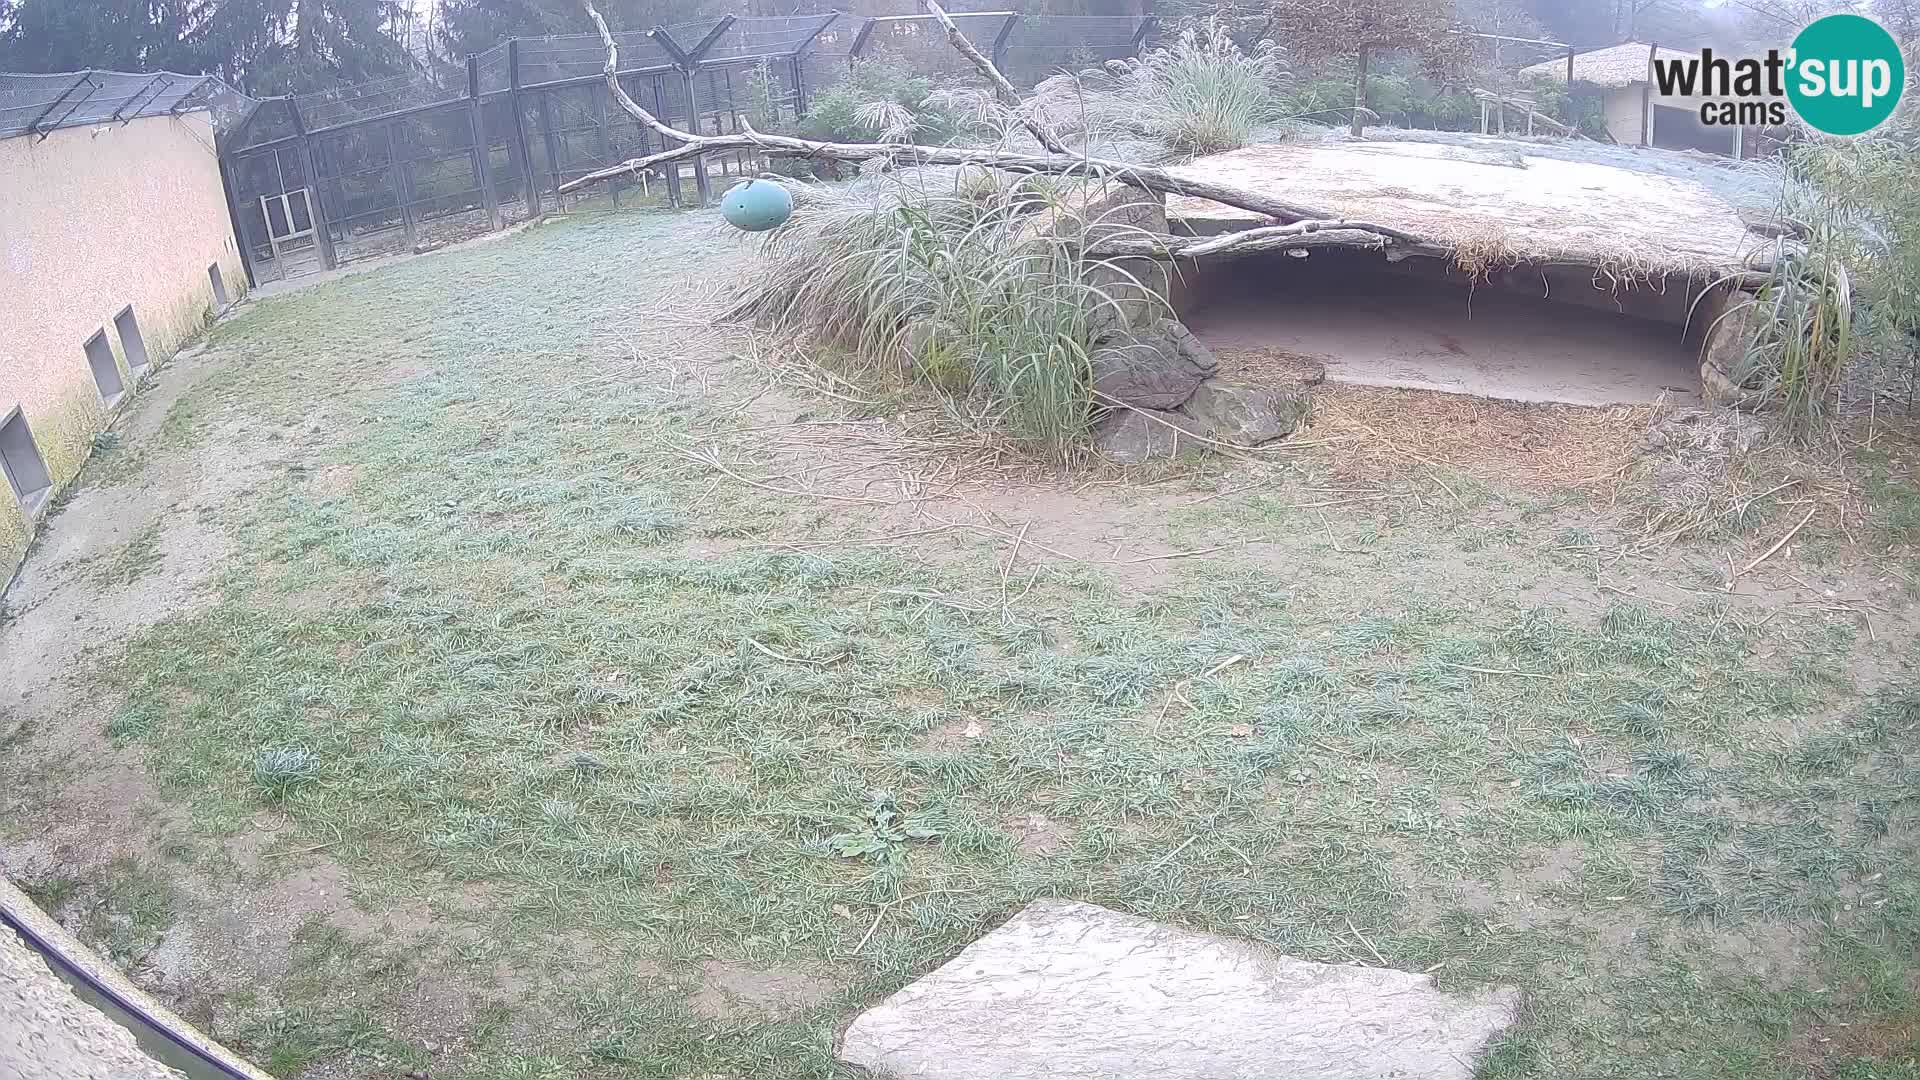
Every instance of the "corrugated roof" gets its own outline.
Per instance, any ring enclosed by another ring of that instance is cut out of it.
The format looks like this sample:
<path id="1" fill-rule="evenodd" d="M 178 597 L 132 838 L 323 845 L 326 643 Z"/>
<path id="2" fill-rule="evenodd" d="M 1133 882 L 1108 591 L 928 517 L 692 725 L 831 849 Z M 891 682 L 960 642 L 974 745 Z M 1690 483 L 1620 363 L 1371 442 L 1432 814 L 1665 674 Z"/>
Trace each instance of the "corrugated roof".
<path id="1" fill-rule="evenodd" d="M 89 71 L 52 74 L 0 74 L 0 138 L 137 118 L 212 107 L 211 98 L 215 90 L 227 91 L 216 77 L 168 72 L 139 73 Z"/>
<path id="2" fill-rule="evenodd" d="M 1573 80 L 1593 83 L 1603 87 L 1620 87 L 1648 81 L 1650 51 L 1655 48 L 1651 43 L 1627 42 L 1616 46 L 1575 54 Z M 1519 72 L 1524 77 L 1546 77 L 1565 82 L 1567 66 L 1563 58 L 1528 66 Z M 1662 59 L 1697 59 L 1700 54 L 1659 47 L 1658 56 Z"/>

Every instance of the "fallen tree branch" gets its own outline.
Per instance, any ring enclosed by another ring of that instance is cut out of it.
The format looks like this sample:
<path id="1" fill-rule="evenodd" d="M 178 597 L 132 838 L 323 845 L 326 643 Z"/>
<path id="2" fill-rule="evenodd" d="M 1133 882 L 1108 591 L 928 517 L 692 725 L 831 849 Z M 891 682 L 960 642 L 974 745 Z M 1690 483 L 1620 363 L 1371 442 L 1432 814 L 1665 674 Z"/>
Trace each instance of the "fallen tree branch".
<path id="1" fill-rule="evenodd" d="M 1335 219 L 1336 215 L 1322 208 L 1292 203 L 1241 188 L 1173 174 L 1164 169 L 1132 163 L 1058 153 L 1039 154 L 906 144 L 830 143 L 754 131 L 750 125 L 738 133 L 704 135 L 680 130 L 664 123 L 632 99 L 619 85 L 617 44 L 592 0 L 581 0 L 608 50 L 604 70 L 611 95 L 627 114 L 663 138 L 681 144 L 664 151 L 591 172 L 558 186 L 561 194 L 716 151 L 753 150 L 772 156 L 793 156 L 852 162 L 883 160 L 893 165 L 973 165 L 1021 173 L 1056 175 L 1076 175 L 1115 180 L 1151 191 L 1200 197 L 1288 222 Z"/>
<path id="2" fill-rule="evenodd" d="M 1383 249 L 1391 246 L 1399 253 L 1450 257 L 1450 250 L 1393 228 L 1372 223 L 1316 220 L 1281 226 L 1262 227 L 1211 237 L 1193 237 L 1128 234 L 1104 237 L 1086 250 L 1089 255 L 1102 258 L 1176 258 L 1195 259 L 1208 256 L 1269 250 L 1304 251 L 1329 248 Z"/>
<path id="3" fill-rule="evenodd" d="M 560 185 L 562 194 L 711 151 L 753 149 L 771 156 L 791 156 L 852 162 L 883 160 L 894 166 L 930 165 L 943 166 L 974 165 L 1020 173 L 1087 177 L 1113 180 L 1159 193 L 1199 197 L 1288 222 L 1337 219 L 1337 214 L 1322 208 L 1293 203 L 1237 187 L 1175 175 L 1164 169 L 1107 159 L 907 144 L 826 143 L 792 137 L 754 132 L 694 137 L 663 126 L 653 129 L 670 138 L 690 137 L 692 143 L 589 173 Z"/>
<path id="4" fill-rule="evenodd" d="M 1068 151 L 1055 135 L 1026 110 L 1017 91 L 988 58 L 981 54 L 936 0 L 922 0 L 923 5 L 942 27 L 951 46 L 977 68 L 993 89 L 1000 103 L 1011 111 L 1049 153 L 1065 155 Z"/>

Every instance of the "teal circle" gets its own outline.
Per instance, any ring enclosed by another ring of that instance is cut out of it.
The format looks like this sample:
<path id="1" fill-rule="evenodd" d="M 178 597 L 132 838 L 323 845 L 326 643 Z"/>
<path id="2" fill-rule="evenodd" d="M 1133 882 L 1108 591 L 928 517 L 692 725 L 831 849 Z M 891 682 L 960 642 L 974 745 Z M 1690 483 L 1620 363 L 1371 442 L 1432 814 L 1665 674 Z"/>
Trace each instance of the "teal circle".
<path id="1" fill-rule="evenodd" d="M 1793 59 L 1786 75 L 1788 97 L 1796 112 L 1811 127 L 1828 134 L 1846 136 L 1862 134 L 1878 126 L 1892 115 L 1904 88 L 1906 77 L 1903 57 L 1894 37 L 1874 20 L 1859 15 L 1841 14 L 1819 18 L 1800 32 L 1793 42 Z M 1872 90 L 1875 99 L 1867 103 L 1866 90 Z"/>
<path id="2" fill-rule="evenodd" d="M 749 179 L 729 189 L 721 199 L 721 214 L 734 227 L 750 232 L 768 231 L 786 222 L 794 209 L 791 194 L 784 185 L 769 180 Z"/>

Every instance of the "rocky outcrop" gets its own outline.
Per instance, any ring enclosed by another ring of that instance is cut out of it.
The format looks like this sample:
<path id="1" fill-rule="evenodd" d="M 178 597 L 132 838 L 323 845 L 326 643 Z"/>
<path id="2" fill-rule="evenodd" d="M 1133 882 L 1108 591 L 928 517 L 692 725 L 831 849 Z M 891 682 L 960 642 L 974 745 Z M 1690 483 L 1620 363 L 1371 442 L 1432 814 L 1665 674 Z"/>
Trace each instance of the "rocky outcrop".
<path id="1" fill-rule="evenodd" d="M 1111 412 L 1095 427 L 1094 446 L 1105 456 L 1116 463 L 1129 465 L 1177 457 L 1185 452 L 1205 450 L 1206 444 L 1202 439 L 1190 437 L 1200 433 L 1188 427 L 1190 421 L 1179 412 L 1141 409 L 1119 409 Z"/>
<path id="2" fill-rule="evenodd" d="M 1284 437 L 1301 427 L 1310 411 L 1311 399 L 1305 388 L 1279 390 L 1223 385 L 1214 380 L 1218 364 L 1210 350 L 1176 319 L 1161 319 L 1142 330 L 1129 332 L 1116 327 L 1091 357 L 1095 401 L 1113 410 L 1095 429 L 1095 447 L 1117 462 L 1133 464 L 1219 445 L 1253 447 Z"/>
<path id="3" fill-rule="evenodd" d="M 1160 410 L 1174 409 L 1186 403 L 1218 367 L 1214 356 L 1182 323 L 1172 319 L 1162 319 L 1142 331 L 1110 337 L 1091 357 L 1092 386 L 1097 402 Z"/>
<path id="4" fill-rule="evenodd" d="M 1210 380 L 1203 382 L 1187 402 L 1172 410 L 1132 408 L 1114 409 L 1095 427 L 1094 442 L 1096 449 L 1120 464 L 1136 464 L 1224 446 L 1252 448 L 1284 437 L 1299 429 L 1311 412 L 1311 398 L 1306 390 L 1282 391 L 1222 385 Z"/>
<path id="5" fill-rule="evenodd" d="M 1244 447 L 1258 446 L 1291 434 L 1303 424 L 1311 409 L 1311 397 L 1305 392 L 1284 393 L 1272 390 L 1223 385 L 1210 381 L 1203 384 L 1179 410 L 1200 430 L 1216 441 Z"/>
<path id="6" fill-rule="evenodd" d="M 1704 396 L 1709 403 L 1745 407 L 1757 407 L 1764 402 L 1765 394 L 1762 390 L 1748 386 L 1747 353 L 1753 335 L 1756 310 L 1751 294 L 1735 292 L 1723 303 L 1702 305 L 1710 319 L 1701 351 L 1701 374 Z"/>
<path id="7" fill-rule="evenodd" d="M 1442 991 L 1431 975 L 1379 967 L 1321 963 L 1284 955 L 1265 943 L 1206 934 L 1082 903 L 1046 899 L 1033 902 L 944 965 L 854 1018 L 835 1049 L 841 1060 L 892 1080 L 1052 1080 L 1059 1077 L 1152 1077 L 1158 1080 L 1254 1080 L 1281 1077 L 1318 1080 L 1381 1080 L 1388 1077 L 1464 1080 L 1519 1014 L 1520 990 L 1498 986 Z"/>

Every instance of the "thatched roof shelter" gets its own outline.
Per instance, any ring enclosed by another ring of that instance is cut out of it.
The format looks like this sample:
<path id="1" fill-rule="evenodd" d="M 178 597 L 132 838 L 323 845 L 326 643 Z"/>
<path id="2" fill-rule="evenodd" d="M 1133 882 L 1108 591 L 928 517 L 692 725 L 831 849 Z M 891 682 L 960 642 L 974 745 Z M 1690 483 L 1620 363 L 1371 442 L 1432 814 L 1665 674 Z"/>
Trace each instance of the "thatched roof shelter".
<path id="1" fill-rule="evenodd" d="M 1749 255 L 1772 246 L 1770 237 L 1750 230 L 1741 210 L 1698 179 L 1530 152 L 1528 142 L 1464 136 L 1452 143 L 1375 140 L 1258 145 L 1198 159 L 1168 172 L 1256 189 L 1271 188 L 1349 218 L 1401 229 L 1452 249 L 1462 265 L 1563 262 L 1595 266 L 1629 279 L 1656 279 L 1668 274 L 1715 277 L 1741 268 Z M 1202 199 L 1177 195 L 1168 198 L 1167 213 L 1177 231 L 1214 234 L 1258 225 L 1258 215 Z M 1645 149 L 1634 153 L 1683 159 L 1689 156 Z"/>
<path id="2" fill-rule="evenodd" d="M 1623 87 L 1649 81 L 1649 58 L 1655 47 L 1649 43 L 1628 42 L 1617 45 L 1576 54 L 1573 63 L 1573 77 L 1575 81 L 1592 83 L 1605 88 Z M 1528 78 L 1544 77 L 1558 81 L 1567 80 L 1567 64 L 1563 58 L 1537 64 L 1521 69 L 1520 76 Z M 1660 47 L 1657 53 L 1660 59 L 1698 59 L 1698 54 Z"/>

